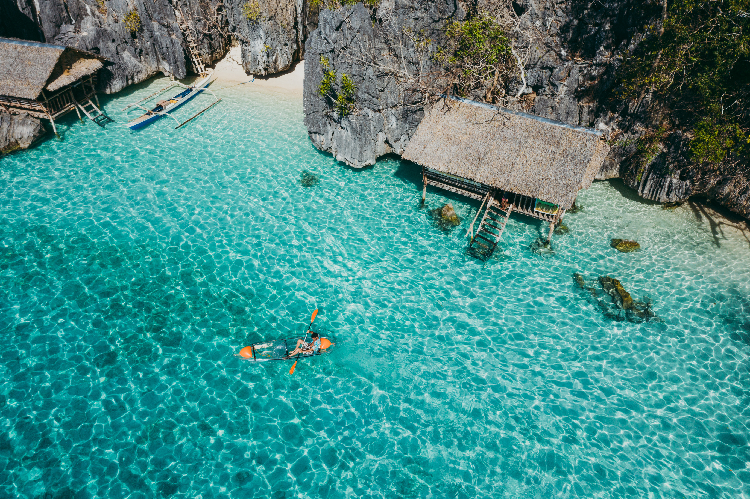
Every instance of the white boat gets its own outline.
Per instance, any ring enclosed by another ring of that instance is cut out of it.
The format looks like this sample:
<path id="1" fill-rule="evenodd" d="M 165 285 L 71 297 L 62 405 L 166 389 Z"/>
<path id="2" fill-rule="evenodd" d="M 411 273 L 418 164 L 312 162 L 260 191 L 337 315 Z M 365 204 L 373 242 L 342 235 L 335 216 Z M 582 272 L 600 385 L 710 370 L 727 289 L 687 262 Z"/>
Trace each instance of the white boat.
<path id="1" fill-rule="evenodd" d="M 155 121 L 184 104 L 206 89 L 211 81 L 211 74 L 209 74 L 192 85 L 187 87 L 181 92 L 170 99 L 158 101 L 155 107 L 139 117 L 127 123 L 128 128 L 135 130 L 139 129 Z"/>

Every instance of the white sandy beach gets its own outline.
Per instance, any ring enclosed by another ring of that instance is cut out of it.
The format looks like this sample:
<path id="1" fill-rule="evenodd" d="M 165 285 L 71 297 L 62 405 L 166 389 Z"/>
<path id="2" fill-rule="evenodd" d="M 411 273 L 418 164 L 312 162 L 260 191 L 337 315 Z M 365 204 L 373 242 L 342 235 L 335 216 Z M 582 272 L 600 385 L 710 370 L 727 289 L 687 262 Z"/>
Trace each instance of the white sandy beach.
<path id="1" fill-rule="evenodd" d="M 252 83 L 247 83 L 248 87 L 252 88 L 292 94 L 302 96 L 303 91 L 304 61 L 300 61 L 291 70 L 281 74 L 265 77 L 256 76 Z M 234 83 L 248 82 L 253 80 L 253 75 L 246 75 L 240 63 L 240 46 L 234 46 L 222 60 L 217 63 L 214 70 L 214 74 L 219 82 L 223 82 L 227 84 Z"/>

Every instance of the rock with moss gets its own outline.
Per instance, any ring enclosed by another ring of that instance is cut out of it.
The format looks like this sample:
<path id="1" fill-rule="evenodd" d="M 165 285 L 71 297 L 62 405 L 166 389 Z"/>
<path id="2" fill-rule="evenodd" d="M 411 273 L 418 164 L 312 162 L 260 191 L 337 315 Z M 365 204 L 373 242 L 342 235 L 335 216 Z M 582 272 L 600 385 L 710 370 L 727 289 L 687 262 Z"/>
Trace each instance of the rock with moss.
<path id="1" fill-rule="evenodd" d="M 597 279 L 587 280 L 581 273 L 574 273 L 573 278 L 577 286 L 586 291 L 593 304 L 598 306 L 604 315 L 612 320 L 619 321 L 627 321 L 637 323 L 648 321 L 661 321 L 652 310 L 652 301 L 647 298 L 639 299 L 635 298 L 627 291 L 619 280 L 609 276 L 602 276 Z"/>
<path id="2" fill-rule="evenodd" d="M 445 222 L 450 224 L 454 226 L 460 225 L 460 219 L 456 213 L 451 203 L 446 203 L 440 210 L 440 216 Z"/>
<path id="3" fill-rule="evenodd" d="M 7 154 L 16 150 L 25 149 L 29 147 L 41 137 L 45 134 L 45 130 L 40 120 L 32 117 L 26 114 L 16 115 L 12 115 L 0 110 L 0 156 Z"/>
<path id="4" fill-rule="evenodd" d="M 626 253 L 640 250 L 640 244 L 633 240 L 615 239 L 611 239 L 611 246 L 621 252 Z"/>
<path id="5" fill-rule="evenodd" d="M 679 207 L 684 203 L 681 202 L 668 202 L 662 204 L 662 209 L 672 211 Z"/>
<path id="6" fill-rule="evenodd" d="M 461 219 L 456 213 L 451 203 L 448 203 L 439 208 L 434 209 L 430 211 L 435 224 L 438 228 L 444 232 L 449 232 L 461 223 Z"/>
<path id="7" fill-rule="evenodd" d="M 624 310 L 628 310 L 633 308 L 633 300 L 631 296 L 624 288 L 619 280 L 607 276 L 603 276 L 598 279 L 602 288 L 607 294 L 611 296 L 613 300 L 618 306 Z"/>
<path id="8" fill-rule="evenodd" d="M 568 226 L 563 223 L 559 223 L 555 228 L 554 230 L 554 234 L 557 235 L 564 235 L 569 234 L 570 230 Z"/>

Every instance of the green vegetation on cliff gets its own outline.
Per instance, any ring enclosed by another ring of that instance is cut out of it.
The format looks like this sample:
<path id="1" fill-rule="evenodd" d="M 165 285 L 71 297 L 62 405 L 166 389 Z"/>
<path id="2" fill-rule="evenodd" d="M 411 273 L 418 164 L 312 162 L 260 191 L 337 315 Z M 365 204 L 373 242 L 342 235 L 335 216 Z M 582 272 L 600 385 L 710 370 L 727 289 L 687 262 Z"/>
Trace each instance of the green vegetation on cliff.
<path id="1" fill-rule="evenodd" d="M 331 68 L 328 58 L 321 56 L 320 61 L 321 67 L 323 71 L 323 78 L 318 90 L 319 95 L 325 99 L 332 105 L 337 114 L 341 117 L 347 116 L 353 112 L 355 108 L 355 103 L 356 87 L 352 79 L 346 73 L 342 74 L 340 84 L 337 84 L 338 77 L 335 71 Z"/>
<path id="2" fill-rule="evenodd" d="M 620 97 L 639 100 L 652 94 L 655 103 L 666 106 L 669 116 L 667 123 L 672 128 L 683 130 L 690 138 L 690 160 L 705 167 L 730 167 L 728 172 L 736 172 L 739 167 L 747 173 L 750 168 L 750 65 L 750 0 L 669 0 L 662 19 L 649 27 L 647 37 L 637 50 L 626 58 L 620 70 Z"/>
<path id="3" fill-rule="evenodd" d="M 435 57 L 448 71 L 453 77 L 454 89 L 459 95 L 468 96 L 473 91 L 481 89 L 485 91 L 485 100 L 490 101 L 493 94 L 501 87 L 508 75 L 514 71 L 516 62 L 510 40 L 495 18 L 484 12 L 464 21 L 449 22 L 446 29 L 447 46 L 439 49 Z"/>
<path id="4" fill-rule="evenodd" d="M 140 30 L 141 26 L 141 18 L 136 10 L 132 10 L 124 17 L 123 21 L 126 27 L 133 36 Z"/>
<path id="5" fill-rule="evenodd" d="M 309 5 L 311 10 L 334 9 L 349 5 L 353 5 L 360 2 L 368 6 L 377 6 L 381 0 L 310 0 Z"/>

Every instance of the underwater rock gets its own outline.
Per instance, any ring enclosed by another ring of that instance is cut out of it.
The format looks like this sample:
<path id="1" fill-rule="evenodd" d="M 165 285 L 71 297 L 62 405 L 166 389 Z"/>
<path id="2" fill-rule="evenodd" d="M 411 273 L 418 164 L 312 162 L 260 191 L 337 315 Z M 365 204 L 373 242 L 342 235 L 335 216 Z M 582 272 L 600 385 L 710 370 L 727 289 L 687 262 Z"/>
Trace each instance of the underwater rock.
<path id="1" fill-rule="evenodd" d="M 683 204 L 681 203 L 683 202 L 667 202 L 662 204 L 662 209 L 665 210 L 674 210 Z"/>
<path id="2" fill-rule="evenodd" d="M 652 310 L 651 301 L 647 298 L 640 300 L 635 299 L 625 290 L 620 281 L 609 276 L 602 276 L 598 278 L 599 288 L 595 285 L 596 281 L 588 282 L 581 273 L 574 273 L 573 277 L 578 286 L 590 293 L 596 303 L 601 309 L 605 316 L 618 321 L 626 320 L 637 323 L 652 320 L 659 320 Z M 606 297 L 601 297 L 601 289 L 606 293 Z"/>
<path id="3" fill-rule="evenodd" d="M 573 277 L 576 282 L 581 288 L 586 289 L 586 286 L 585 281 L 582 275 L 581 274 L 577 272 L 573 274 Z"/>
<path id="4" fill-rule="evenodd" d="M 460 220 L 453 207 L 452 204 L 448 203 L 443 206 L 440 210 L 440 217 L 445 221 L 455 226 L 460 225 Z"/>
<path id="5" fill-rule="evenodd" d="M 611 239 L 611 246 L 621 252 L 631 252 L 636 251 L 640 249 L 639 243 L 633 240 L 615 239 Z"/>
<path id="6" fill-rule="evenodd" d="M 623 309 L 628 310 L 633 308 L 633 301 L 631 296 L 623 287 L 620 281 L 608 276 L 601 276 L 599 279 L 600 284 L 606 293 L 610 295 L 618 306 Z"/>
<path id="7" fill-rule="evenodd" d="M 461 220 L 456 213 L 452 205 L 449 203 L 442 207 L 431 210 L 429 210 L 434 222 L 441 231 L 445 232 L 449 232 L 461 223 Z"/>
<path id="8" fill-rule="evenodd" d="M 561 223 L 556 226 L 554 230 L 554 234 L 557 235 L 564 235 L 569 234 L 570 230 L 568 226 L 561 222 Z"/>
<path id="9" fill-rule="evenodd" d="M 530 248 L 533 253 L 540 255 L 548 255 L 553 253 L 554 251 L 550 242 L 545 238 L 540 237 L 530 245 Z"/>
<path id="10" fill-rule="evenodd" d="M 573 214 L 580 212 L 583 208 L 575 202 L 574 202 L 572 206 L 566 212 L 566 213 Z"/>
<path id="11" fill-rule="evenodd" d="M 303 187 L 313 187 L 319 184 L 320 180 L 319 176 L 313 174 L 306 170 L 302 170 L 300 182 Z"/>

